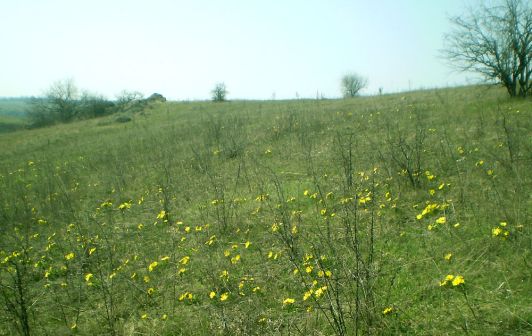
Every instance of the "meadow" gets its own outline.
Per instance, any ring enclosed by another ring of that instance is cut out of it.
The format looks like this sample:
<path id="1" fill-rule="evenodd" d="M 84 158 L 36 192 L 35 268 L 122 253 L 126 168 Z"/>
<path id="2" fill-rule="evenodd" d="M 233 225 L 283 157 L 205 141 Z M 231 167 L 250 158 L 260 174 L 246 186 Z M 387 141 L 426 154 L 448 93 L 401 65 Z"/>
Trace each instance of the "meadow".
<path id="1" fill-rule="evenodd" d="M 26 111 L 28 107 L 29 98 L 0 98 L 0 133 L 10 132 L 23 129 L 25 126 L 25 122 L 24 118 Z"/>
<path id="2" fill-rule="evenodd" d="M 250 101 L 158 103 L 142 112 L 131 114 L 131 122 L 116 122 L 116 115 L 42 128 L 0 134 L 0 335 L 457 335 L 520 335 L 532 333 L 532 242 L 530 226 L 532 203 L 532 100 L 508 98 L 500 88 L 479 86 L 414 92 L 337 100 Z"/>

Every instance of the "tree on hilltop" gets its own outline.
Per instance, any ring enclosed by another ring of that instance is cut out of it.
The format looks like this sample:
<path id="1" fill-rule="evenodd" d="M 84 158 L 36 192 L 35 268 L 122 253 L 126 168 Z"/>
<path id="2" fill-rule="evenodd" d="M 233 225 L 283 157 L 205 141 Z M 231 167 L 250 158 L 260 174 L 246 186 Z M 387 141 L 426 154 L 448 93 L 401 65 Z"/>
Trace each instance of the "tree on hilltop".
<path id="1" fill-rule="evenodd" d="M 212 97 L 212 101 L 217 102 L 221 102 L 226 101 L 226 98 L 228 91 L 227 91 L 225 83 L 221 82 L 223 83 L 216 83 L 215 88 L 211 91 Z"/>
<path id="2" fill-rule="evenodd" d="M 364 89 L 367 85 L 368 82 L 367 79 L 355 73 L 350 73 L 352 74 L 347 74 L 342 77 L 341 81 L 341 85 L 342 93 L 345 98 L 349 98 L 357 96 L 360 90 Z"/>
<path id="3" fill-rule="evenodd" d="M 445 37 L 446 47 L 442 54 L 448 59 L 451 66 L 461 71 L 469 71 L 479 73 L 489 80 L 502 84 L 507 90 L 510 96 L 526 97 L 532 94 L 532 83 L 531 79 L 532 71 L 531 61 L 532 57 L 532 9 L 528 0 L 505 0 L 501 5 L 490 7 L 483 6 L 476 11 L 471 10 L 468 16 L 450 18 L 454 30 Z"/>

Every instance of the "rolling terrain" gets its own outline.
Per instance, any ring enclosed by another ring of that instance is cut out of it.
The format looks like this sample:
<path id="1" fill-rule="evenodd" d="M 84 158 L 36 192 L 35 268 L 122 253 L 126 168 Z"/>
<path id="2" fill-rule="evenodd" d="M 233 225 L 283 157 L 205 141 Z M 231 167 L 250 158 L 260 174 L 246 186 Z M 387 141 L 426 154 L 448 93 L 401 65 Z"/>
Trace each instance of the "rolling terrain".
<path id="1" fill-rule="evenodd" d="M 339 100 L 255 101 L 157 103 L 153 108 L 130 115 L 130 122 L 116 122 L 116 115 L 48 127 L 0 134 L 0 335 L 301 335 L 412 334 L 421 335 L 520 335 L 532 333 L 532 241 L 530 228 L 532 203 L 532 101 L 507 98 L 504 91 L 493 87 L 464 87 Z"/>

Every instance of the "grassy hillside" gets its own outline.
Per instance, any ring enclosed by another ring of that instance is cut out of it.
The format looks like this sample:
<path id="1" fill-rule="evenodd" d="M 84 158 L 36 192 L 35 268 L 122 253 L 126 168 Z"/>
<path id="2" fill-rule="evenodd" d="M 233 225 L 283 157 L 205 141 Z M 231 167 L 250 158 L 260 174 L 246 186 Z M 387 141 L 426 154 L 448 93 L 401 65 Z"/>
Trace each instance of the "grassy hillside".
<path id="1" fill-rule="evenodd" d="M 3 235 L 0 245 L 0 335 L 24 334 L 83 335 L 107 334 L 116 335 L 283 335 L 426 334 L 520 335 L 532 332 L 532 243 L 530 225 L 532 202 L 532 105 L 530 100 L 510 100 L 496 88 L 473 87 L 341 100 L 204 103 L 167 103 L 133 117 L 131 122 L 117 123 L 114 116 L 47 128 L 0 135 L 0 223 Z"/>
<path id="2" fill-rule="evenodd" d="M 0 134 L 2 133 L 11 132 L 22 129 L 26 126 L 25 119 L 21 117 L 5 115 L 4 116 L 0 115 Z"/>
<path id="3" fill-rule="evenodd" d="M 26 120 L 25 117 L 28 104 L 28 98 L 0 98 L 0 133 L 10 132 L 24 128 Z"/>
<path id="4" fill-rule="evenodd" d="M 4 115 L 22 117 L 26 114 L 26 111 L 28 107 L 29 99 L 24 97 L 18 98 L 4 98 L 0 97 L 0 115 Z"/>

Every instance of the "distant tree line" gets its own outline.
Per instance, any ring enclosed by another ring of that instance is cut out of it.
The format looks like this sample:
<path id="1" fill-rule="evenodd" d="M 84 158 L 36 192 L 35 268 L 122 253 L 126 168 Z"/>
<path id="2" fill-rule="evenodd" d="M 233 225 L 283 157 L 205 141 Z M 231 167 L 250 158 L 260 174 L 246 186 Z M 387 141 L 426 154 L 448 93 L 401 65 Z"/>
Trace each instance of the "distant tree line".
<path id="1" fill-rule="evenodd" d="M 51 85 L 43 97 L 31 97 L 27 114 L 30 127 L 41 127 L 58 123 L 66 123 L 77 120 L 94 118 L 121 112 L 140 112 L 154 102 L 163 102 L 167 100 L 161 94 L 155 93 L 146 98 L 139 92 L 124 91 L 118 95 L 116 101 L 108 100 L 104 96 L 90 93 L 86 91 L 80 92 L 71 79 L 57 82 Z"/>

